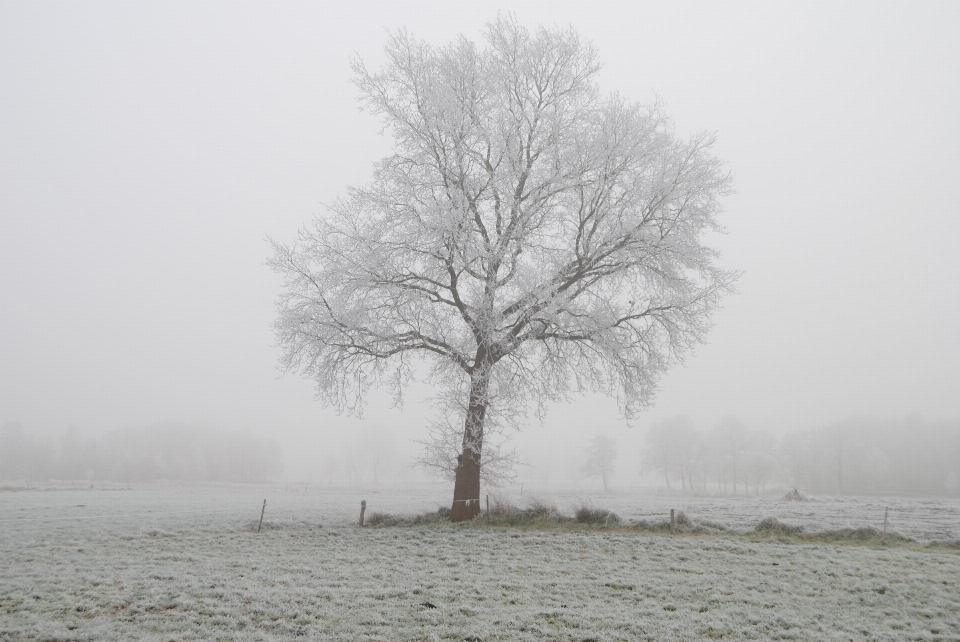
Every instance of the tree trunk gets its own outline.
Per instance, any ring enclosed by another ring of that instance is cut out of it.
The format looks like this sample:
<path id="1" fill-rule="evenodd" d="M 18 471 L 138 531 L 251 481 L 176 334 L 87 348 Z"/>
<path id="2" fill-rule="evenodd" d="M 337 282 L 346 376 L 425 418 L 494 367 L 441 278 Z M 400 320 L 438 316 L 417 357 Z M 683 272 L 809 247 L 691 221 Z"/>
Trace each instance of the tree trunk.
<path id="1" fill-rule="evenodd" d="M 486 396 L 488 380 L 488 374 L 475 374 L 471 382 L 470 399 L 465 424 L 461 455 L 459 457 L 456 471 L 453 504 L 451 510 L 451 522 L 458 522 L 472 519 L 480 514 L 480 487 L 481 457 L 484 419 L 487 406 Z"/>

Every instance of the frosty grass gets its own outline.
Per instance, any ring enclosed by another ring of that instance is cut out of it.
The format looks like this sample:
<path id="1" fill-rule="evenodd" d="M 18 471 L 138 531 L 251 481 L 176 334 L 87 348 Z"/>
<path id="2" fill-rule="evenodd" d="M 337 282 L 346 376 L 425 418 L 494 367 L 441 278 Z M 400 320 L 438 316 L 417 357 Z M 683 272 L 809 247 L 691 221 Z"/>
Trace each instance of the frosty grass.
<path id="1" fill-rule="evenodd" d="M 362 496 L 372 511 L 421 513 L 445 502 L 447 491 L 403 493 L 236 487 L 174 488 L 0 491 L 0 640 L 685 640 L 712 639 L 885 640 L 960 640 L 960 553 L 905 544 L 890 546 L 800 542 L 776 537 L 760 541 L 737 534 L 698 536 L 598 530 L 530 530 L 445 524 L 361 529 L 354 525 Z M 765 500 L 686 500 L 615 496 L 592 500 L 628 519 L 659 517 L 674 504 L 692 517 L 728 523 L 771 516 L 786 522 L 831 528 L 877 524 L 877 511 L 890 504 L 892 528 L 918 539 L 957 539 L 960 526 L 956 501 L 850 500 L 796 504 Z M 268 499 L 262 533 L 255 532 L 264 496 Z"/>

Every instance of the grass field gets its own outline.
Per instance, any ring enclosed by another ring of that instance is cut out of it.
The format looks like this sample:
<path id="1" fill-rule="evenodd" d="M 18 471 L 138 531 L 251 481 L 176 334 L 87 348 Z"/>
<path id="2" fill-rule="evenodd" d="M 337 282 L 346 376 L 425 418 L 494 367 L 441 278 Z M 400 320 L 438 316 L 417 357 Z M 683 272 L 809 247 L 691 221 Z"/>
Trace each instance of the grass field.
<path id="1" fill-rule="evenodd" d="M 960 640 L 960 556 L 955 549 L 908 544 L 812 543 L 782 536 L 763 538 L 735 532 L 704 535 L 673 535 L 622 528 L 517 528 L 443 524 L 360 529 L 352 524 L 359 501 L 345 492 L 285 493 L 280 489 L 157 489 L 0 492 L 0 640 L 671 640 L 675 639 Z M 431 493 L 366 493 L 370 506 L 406 513 L 437 507 Z M 955 503 L 927 503 L 932 521 L 949 530 Z M 631 501 L 652 511 L 649 498 L 616 497 L 604 501 L 629 517 Z M 268 500 L 263 532 L 255 532 L 263 496 Z M 856 501 L 844 500 L 845 514 L 852 515 Z"/>

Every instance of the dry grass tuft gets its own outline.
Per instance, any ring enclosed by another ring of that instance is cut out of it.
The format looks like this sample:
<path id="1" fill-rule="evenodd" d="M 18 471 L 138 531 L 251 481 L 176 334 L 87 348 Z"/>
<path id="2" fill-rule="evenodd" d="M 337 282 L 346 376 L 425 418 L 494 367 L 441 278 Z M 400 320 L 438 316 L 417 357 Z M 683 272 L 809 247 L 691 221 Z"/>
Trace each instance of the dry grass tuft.
<path id="1" fill-rule="evenodd" d="M 617 525 L 621 523 L 621 519 L 617 514 L 605 509 L 599 509 L 584 505 L 580 505 L 575 514 L 576 522 L 584 524 L 594 524 Z"/>
<path id="2" fill-rule="evenodd" d="M 773 517 L 767 517 L 757 524 L 754 531 L 760 533 L 782 535 L 787 535 L 800 533 L 804 528 L 801 526 L 795 526 L 786 524 Z"/>
<path id="3" fill-rule="evenodd" d="M 809 501 L 809 498 L 799 492 L 797 488 L 793 488 L 792 490 L 785 494 L 782 498 L 783 501 Z"/>
<path id="4" fill-rule="evenodd" d="M 377 512 L 372 512 L 365 517 L 364 524 L 366 526 L 374 527 L 381 526 L 394 526 L 404 523 L 404 519 L 387 513 Z"/>
<path id="5" fill-rule="evenodd" d="M 365 520 L 365 526 L 376 527 L 410 526 L 410 525 L 431 524 L 441 523 L 449 521 L 450 513 L 450 509 L 445 507 L 439 507 L 435 512 L 428 512 L 416 515 L 407 515 L 399 516 L 386 513 L 374 512 L 369 514 Z"/>
<path id="6" fill-rule="evenodd" d="M 532 498 L 528 505 L 528 511 L 532 512 L 544 519 L 554 519 L 558 517 L 560 513 L 554 503 L 545 501 L 538 498 Z"/>
<path id="7" fill-rule="evenodd" d="M 536 498 L 531 499 L 526 508 L 522 509 L 507 499 L 495 494 L 492 499 L 490 510 L 481 516 L 483 521 L 491 524 L 516 525 L 558 523 L 572 521 L 570 517 L 564 515 L 559 511 L 554 503 Z"/>

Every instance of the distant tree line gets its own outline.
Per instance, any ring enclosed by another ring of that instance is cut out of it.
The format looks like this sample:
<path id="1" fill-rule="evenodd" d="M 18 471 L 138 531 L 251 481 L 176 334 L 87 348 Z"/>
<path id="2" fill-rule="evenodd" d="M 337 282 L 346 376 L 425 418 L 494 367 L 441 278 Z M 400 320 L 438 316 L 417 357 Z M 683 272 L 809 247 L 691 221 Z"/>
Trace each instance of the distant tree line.
<path id="1" fill-rule="evenodd" d="M 115 430 L 98 437 L 83 434 L 78 430 L 69 430 L 57 435 L 38 435 L 15 423 L 7 423 L 0 431 L 0 479 L 11 481 L 88 480 L 107 480 L 124 482 L 173 481 L 209 481 L 251 483 L 272 481 L 282 473 L 280 446 L 275 441 L 259 438 L 242 431 L 208 430 L 176 425 L 167 425 L 136 429 Z"/>
<path id="2" fill-rule="evenodd" d="M 640 460 L 644 473 L 657 475 L 668 488 L 689 492 L 736 494 L 761 494 L 768 488 L 795 487 L 811 493 L 849 494 L 894 494 L 943 495 L 960 494 L 960 422 L 926 422 L 918 419 L 886 420 L 871 418 L 852 418 L 819 428 L 796 431 L 778 437 L 768 430 L 751 428 L 730 416 L 709 430 L 699 430 L 688 417 L 679 416 L 653 424 L 646 433 Z"/>

